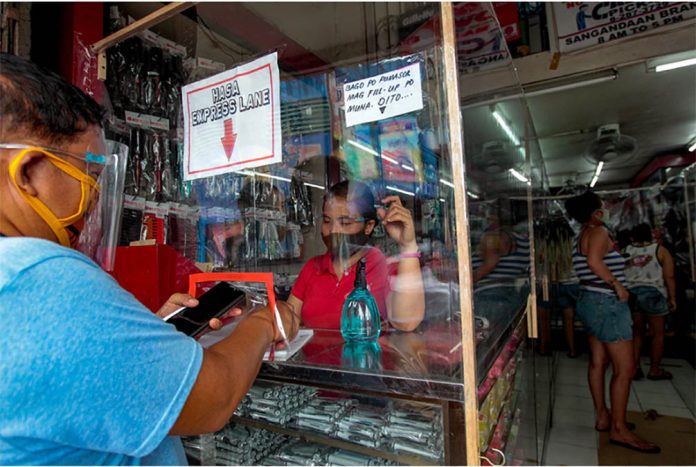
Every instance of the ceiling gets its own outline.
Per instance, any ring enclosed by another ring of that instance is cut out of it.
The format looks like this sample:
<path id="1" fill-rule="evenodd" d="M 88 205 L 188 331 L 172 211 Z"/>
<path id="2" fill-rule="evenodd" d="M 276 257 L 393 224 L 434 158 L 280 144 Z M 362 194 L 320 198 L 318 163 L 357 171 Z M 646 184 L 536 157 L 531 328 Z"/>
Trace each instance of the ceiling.
<path id="1" fill-rule="evenodd" d="M 596 186 L 624 184 L 629 181 L 656 155 L 669 152 L 681 152 L 687 144 L 696 134 L 696 67 L 687 67 L 660 73 L 648 72 L 644 62 L 618 69 L 618 75 L 615 80 L 569 90 L 526 98 L 545 164 L 551 187 L 563 186 L 567 179 L 580 185 L 588 184 L 592 178 L 597 164 L 587 159 L 588 146 L 596 137 L 597 128 L 603 124 L 619 123 L 621 135 L 629 135 L 636 139 L 636 150 L 633 156 L 623 162 L 606 162 Z"/>

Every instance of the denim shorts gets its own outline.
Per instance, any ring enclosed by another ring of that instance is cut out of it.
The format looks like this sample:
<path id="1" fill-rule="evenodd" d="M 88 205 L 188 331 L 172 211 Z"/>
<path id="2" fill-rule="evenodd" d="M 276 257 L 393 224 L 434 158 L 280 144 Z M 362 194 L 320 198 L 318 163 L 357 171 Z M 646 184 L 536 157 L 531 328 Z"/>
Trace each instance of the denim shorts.
<path id="1" fill-rule="evenodd" d="M 575 308 L 580 290 L 580 285 L 576 283 L 560 284 L 552 284 L 549 291 L 549 301 L 544 301 L 542 289 L 538 287 L 537 294 L 537 302 L 538 306 L 546 308 L 552 308 L 554 304 L 557 305 L 558 309 L 563 310 L 570 308 Z"/>
<path id="2" fill-rule="evenodd" d="M 502 285 L 498 287 L 475 291 L 474 296 L 474 313 L 489 320 L 492 324 L 495 323 L 505 326 L 510 322 L 525 305 L 525 302 L 529 293 L 527 285 L 519 289 L 513 286 L 506 286 Z"/>
<path id="3" fill-rule="evenodd" d="M 616 295 L 589 291 L 581 289 L 576 308 L 577 315 L 583 323 L 587 332 L 601 342 L 608 343 L 631 340 L 633 338 L 631 313 L 628 304 L 620 302 Z"/>
<path id="4" fill-rule="evenodd" d="M 635 313 L 639 312 L 651 316 L 663 316 L 668 314 L 669 310 L 666 298 L 664 296 L 657 288 L 649 286 L 638 286 L 630 289 L 631 297 L 630 303 L 632 311 Z"/>

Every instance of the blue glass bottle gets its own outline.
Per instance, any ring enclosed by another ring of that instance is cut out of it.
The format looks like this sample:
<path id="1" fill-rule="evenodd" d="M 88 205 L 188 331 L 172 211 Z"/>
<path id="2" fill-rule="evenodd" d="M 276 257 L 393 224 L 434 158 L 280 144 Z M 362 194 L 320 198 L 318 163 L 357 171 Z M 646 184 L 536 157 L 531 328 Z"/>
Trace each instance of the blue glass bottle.
<path id="1" fill-rule="evenodd" d="M 348 296 L 344 302 L 341 319 L 341 332 L 343 337 L 346 342 L 351 342 L 375 340 L 379 337 L 381 331 L 379 310 L 374 298 L 367 288 L 365 268 L 366 268 L 366 258 L 362 257 L 358 262 L 353 291 Z"/>

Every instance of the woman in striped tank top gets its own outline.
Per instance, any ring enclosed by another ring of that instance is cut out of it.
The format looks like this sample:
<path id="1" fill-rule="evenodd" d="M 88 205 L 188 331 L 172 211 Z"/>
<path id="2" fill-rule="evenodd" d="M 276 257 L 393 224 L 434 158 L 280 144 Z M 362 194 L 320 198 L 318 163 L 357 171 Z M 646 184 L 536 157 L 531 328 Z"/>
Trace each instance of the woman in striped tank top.
<path id="1" fill-rule="evenodd" d="M 633 353 L 631 314 L 627 303 L 629 295 L 623 283 L 624 279 L 623 273 L 624 259 L 619 252 L 615 250 L 607 228 L 608 214 L 597 194 L 589 191 L 583 194 L 567 200 L 565 206 L 569 215 L 583 226 L 573 246 L 573 265 L 581 287 L 576 310 L 586 329 L 590 346 L 591 356 L 588 372 L 588 380 L 596 412 L 596 431 L 610 431 L 610 443 L 646 453 L 659 453 L 661 448 L 640 438 L 632 432 L 626 421 L 626 412 L 631 383 L 635 368 Z M 610 390 L 611 414 L 607 408 L 605 397 L 605 374 L 610 360 L 613 368 Z"/>

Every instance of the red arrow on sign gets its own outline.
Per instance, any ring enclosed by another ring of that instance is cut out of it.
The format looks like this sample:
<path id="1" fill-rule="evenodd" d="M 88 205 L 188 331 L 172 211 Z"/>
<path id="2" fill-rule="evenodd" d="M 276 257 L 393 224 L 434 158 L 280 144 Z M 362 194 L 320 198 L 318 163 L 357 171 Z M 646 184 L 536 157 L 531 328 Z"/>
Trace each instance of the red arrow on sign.
<path id="1" fill-rule="evenodd" d="M 228 119 L 224 121 L 224 135 L 221 139 L 222 144 L 229 162 L 231 158 L 237 136 L 237 134 L 233 132 L 233 124 L 232 119 Z"/>

